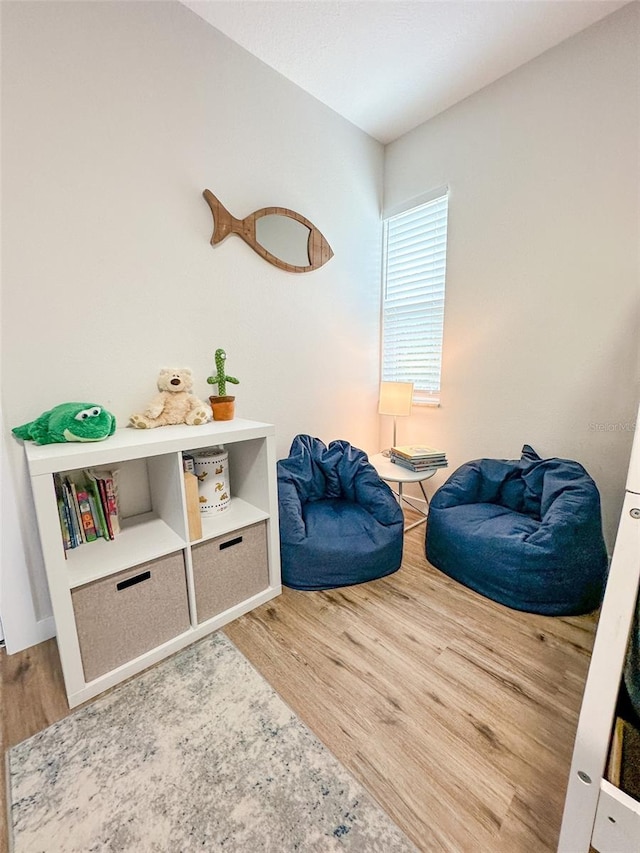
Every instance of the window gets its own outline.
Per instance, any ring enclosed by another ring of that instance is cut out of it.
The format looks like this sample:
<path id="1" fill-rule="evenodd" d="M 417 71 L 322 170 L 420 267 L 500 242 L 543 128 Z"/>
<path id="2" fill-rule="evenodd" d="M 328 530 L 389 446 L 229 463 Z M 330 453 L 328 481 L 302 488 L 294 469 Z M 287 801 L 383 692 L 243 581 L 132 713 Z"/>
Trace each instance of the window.
<path id="1" fill-rule="evenodd" d="M 382 362 L 382 380 L 387 381 L 410 381 L 414 383 L 414 403 L 439 402 L 444 311 L 447 231 L 448 192 L 440 192 L 438 196 L 425 203 L 384 219 L 383 248 Z"/>

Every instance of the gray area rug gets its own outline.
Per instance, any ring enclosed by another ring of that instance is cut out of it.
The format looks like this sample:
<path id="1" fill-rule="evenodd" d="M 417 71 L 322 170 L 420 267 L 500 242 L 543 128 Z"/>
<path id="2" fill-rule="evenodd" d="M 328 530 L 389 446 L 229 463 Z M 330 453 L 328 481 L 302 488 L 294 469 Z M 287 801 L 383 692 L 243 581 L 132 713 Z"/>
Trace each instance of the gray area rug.
<path id="1" fill-rule="evenodd" d="M 119 687 L 9 751 L 11 811 L 15 853 L 92 853 L 99 851 L 154 853 L 198 851 L 327 853 L 346 850 L 361 853 L 415 853 L 415 848 L 368 794 L 298 718 L 223 633 L 210 636 Z"/>

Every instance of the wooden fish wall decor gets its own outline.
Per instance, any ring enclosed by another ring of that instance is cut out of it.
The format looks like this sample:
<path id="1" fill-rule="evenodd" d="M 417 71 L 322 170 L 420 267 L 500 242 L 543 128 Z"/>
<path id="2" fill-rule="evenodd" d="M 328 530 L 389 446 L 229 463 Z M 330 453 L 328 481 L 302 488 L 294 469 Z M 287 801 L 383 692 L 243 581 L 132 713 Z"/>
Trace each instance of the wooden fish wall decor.
<path id="1" fill-rule="evenodd" d="M 333 251 L 322 233 L 308 220 L 300 214 L 290 209 L 279 207 L 262 208 L 241 220 L 235 218 L 208 189 L 204 189 L 203 195 L 211 210 L 214 222 L 213 234 L 210 243 L 214 246 L 222 241 L 230 233 L 238 234 L 256 253 L 278 268 L 295 273 L 303 273 L 318 269 L 333 257 Z"/>

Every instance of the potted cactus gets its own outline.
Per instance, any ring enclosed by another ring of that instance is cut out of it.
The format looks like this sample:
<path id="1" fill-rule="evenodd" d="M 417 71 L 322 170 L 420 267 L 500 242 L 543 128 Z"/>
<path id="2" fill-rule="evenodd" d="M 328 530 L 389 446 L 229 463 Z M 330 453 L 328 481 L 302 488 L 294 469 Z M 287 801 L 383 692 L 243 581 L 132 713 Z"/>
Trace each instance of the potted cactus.
<path id="1" fill-rule="evenodd" d="M 207 384 L 214 384 L 218 386 L 218 394 L 209 397 L 214 420 L 231 420 L 234 416 L 234 410 L 235 396 L 228 396 L 226 393 L 226 383 L 239 384 L 239 380 L 234 377 L 226 375 L 225 370 L 226 352 L 220 348 L 215 351 L 215 361 L 216 371 L 215 375 L 207 377 Z"/>

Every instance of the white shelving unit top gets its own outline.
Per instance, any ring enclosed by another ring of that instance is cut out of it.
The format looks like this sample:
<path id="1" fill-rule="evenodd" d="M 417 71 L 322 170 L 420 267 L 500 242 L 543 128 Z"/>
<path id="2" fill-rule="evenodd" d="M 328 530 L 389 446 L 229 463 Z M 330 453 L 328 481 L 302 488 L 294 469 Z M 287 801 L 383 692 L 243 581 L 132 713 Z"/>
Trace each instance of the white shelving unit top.
<path id="1" fill-rule="evenodd" d="M 117 429 L 113 435 L 100 442 L 81 442 L 41 445 L 25 442 L 25 451 L 32 476 L 85 467 L 97 467 L 115 462 L 187 450 L 195 450 L 221 444 L 226 444 L 274 435 L 274 425 L 245 419 L 236 418 L 231 421 L 213 421 L 200 426 L 177 425 L 160 427 L 152 430 L 141 430 L 128 427 Z"/>

